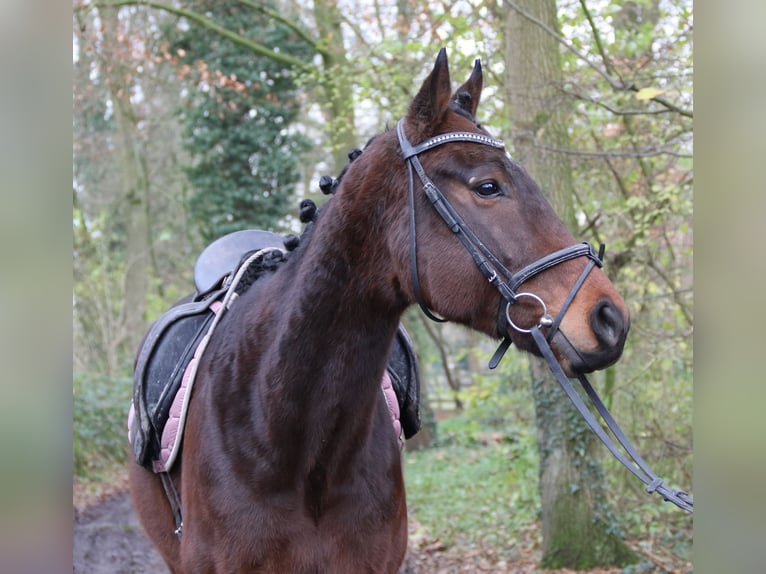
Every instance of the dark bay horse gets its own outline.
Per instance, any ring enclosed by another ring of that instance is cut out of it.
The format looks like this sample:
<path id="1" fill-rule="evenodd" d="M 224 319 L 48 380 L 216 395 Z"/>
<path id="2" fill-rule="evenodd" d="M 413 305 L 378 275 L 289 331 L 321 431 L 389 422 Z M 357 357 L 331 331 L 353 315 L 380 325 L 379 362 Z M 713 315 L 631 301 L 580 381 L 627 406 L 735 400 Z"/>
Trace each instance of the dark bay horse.
<path id="1" fill-rule="evenodd" d="M 593 251 L 573 250 L 576 243 L 529 176 L 474 119 L 483 83 L 478 60 L 468 81 L 452 93 L 446 54 L 443 50 L 398 127 L 376 136 L 349 166 L 334 196 L 322 209 L 311 234 L 279 269 L 259 279 L 226 315 L 200 363 L 181 454 L 171 474 L 180 493 L 184 523 L 181 537 L 176 536 L 170 505 L 157 475 L 134 463 L 130 468 L 131 493 L 143 526 L 173 572 L 196 573 L 270 572 L 277 573 L 397 573 L 407 547 L 407 516 L 400 450 L 379 385 L 403 310 L 416 301 L 446 318 L 495 337 L 510 336 L 521 349 L 537 352 L 529 333 L 508 326 L 542 324 L 541 313 L 556 317 L 557 335 L 551 339 L 555 355 L 569 376 L 606 367 L 620 357 L 629 325 L 627 307 L 598 266 L 583 276 Z M 515 278 L 532 264 L 534 272 L 522 273 L 525 293 L 517 293 Z M 479 241 L 481 248 L 469 250 L 466 236 Z"/>

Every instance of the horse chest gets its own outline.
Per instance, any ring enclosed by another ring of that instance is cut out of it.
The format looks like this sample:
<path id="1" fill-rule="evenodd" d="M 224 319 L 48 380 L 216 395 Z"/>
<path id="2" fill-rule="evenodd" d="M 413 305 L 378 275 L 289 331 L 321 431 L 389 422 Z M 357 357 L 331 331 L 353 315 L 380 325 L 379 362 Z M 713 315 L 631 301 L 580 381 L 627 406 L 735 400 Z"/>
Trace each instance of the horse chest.
<path id="1" fill-rule="evenodd" d="M 224 530 L 200 531 L 216 521 L 203 521 L 199 532 L 192 525 L 184 534 L 184 543 L 189 542 L 185 563 L 197 566 L 205 559 L 205 546 L 213 545 L 222 561 L 215 565 L 214 572 L 281 572 L 310 573 L 327 572 L 356 574 L 360 572 L 379 573 L 396 573 L 406 550 L 407 520 L 403 497 L 403 485 L 400 480 L 393 482 L 399 486 L 371 497 L 369 478 L 360 478 L 336 488 L 329 484 L 325 469 L 316 469 L 305 479 L 305 491 L 274 493 L 267 498 L 251 499 L 249 504 L 237 503 L 238 511 L 228 511 L 229 519 Z M 207 544 L 201 547 L 196 543 L 203 538 Z M 388 483 L 383 477 L 379 482 Z"/>

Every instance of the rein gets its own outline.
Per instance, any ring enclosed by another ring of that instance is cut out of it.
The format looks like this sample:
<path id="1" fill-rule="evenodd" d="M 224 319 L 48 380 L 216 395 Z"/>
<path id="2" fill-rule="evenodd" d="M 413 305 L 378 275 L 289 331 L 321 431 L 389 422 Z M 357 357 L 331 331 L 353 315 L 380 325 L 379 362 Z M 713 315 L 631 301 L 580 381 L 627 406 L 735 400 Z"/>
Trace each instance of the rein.
<path id="1" fill-rule="evenodd" d="M 648 466 L 624 434 L 585 376 L 579 374 L 578 379 L 589 398 L 631 460 L 623 455 L 580 397 L 553 354 L 549 344 L 555 335 L 568 308 L 594 266 L 602 267 L 604 244 L 600 246 L 598 254 L 587 241 L 546 255 L 523 268 L 515 274 L 511 273 L 473 232 L 425 172 L 417 156 L 442 144 L 453 142 L 470 142 L 505 150 L 504 141 L 472 132 L 454 132 L 436 136 L 414 146 L 405 138 L 403 118 L 397 124 L 397 133 L 403 157 L 407 165 L 409 185 L 411 273 L 415 298 L 424 313 L 431 319 L 438 322 L 447 321 L 434 315 L 423 300 L 418 276 L 416 226 L 413 169 L 421 181 L 425 195 L 441 217 L 467 250 L 482 274 L 501 294 L 501 307 L 505 303 L 504 318 L 508 326 L 521 333 L 531 334 L 546 362 L 564 391 L 589 426 L 617 460 L 645 484 L 647 493 L 656 492 L 683 510 L 693 513 L 693 499 L 684 491 L 670 489 Z M 516 291 L 527 280 L 561 263 L 582 256 L 590 260 L 570 291 L 557 316 L 553 318 L 548 312 L 545 302 L 535 293 Z M 518 327 L 510 318 L 510 307 L 522 298 L 532 299 L 541 306 L 542 313 L 537 325 L 527 328 Z M 512 343 L 511 339 L 506 335 L 490 361 L 489 368 L 495 368 Z M 540 328 L 547 328 L 547 336 L 542 334 Z"/>
<path id="2" fill-rule="evenodd" d="M 688 512 L 693 513 L 693 500 L 686 491 L 671 489 L 653 472 L 620 428 L 584 374 L 578 375 L 578 379 L 584 390 L 609 429 L 630 458 L 626 458 L 619 450 L 610 437 L 598 422 L 566 376 L 556 359 L 546 339 L 537 326 L 531 328 L 531 333 L 549 367 L 560 385 L 588 425 L 617 460 L 647 486 L 646 492 L 650 494 L 656 492 L 668 501 Z"/>

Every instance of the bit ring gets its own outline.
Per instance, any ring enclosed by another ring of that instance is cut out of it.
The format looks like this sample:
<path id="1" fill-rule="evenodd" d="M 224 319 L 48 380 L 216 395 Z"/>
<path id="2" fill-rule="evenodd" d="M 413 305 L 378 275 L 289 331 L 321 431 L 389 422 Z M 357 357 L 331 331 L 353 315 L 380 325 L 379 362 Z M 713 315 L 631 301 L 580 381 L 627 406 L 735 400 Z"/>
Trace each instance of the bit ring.
<path id="1" fill-rule="evenodd" d="M 532 298 L 541 305 L 543 313 L 536 327 L 550 327 L 553 323 L 553 318 L 548 314 L 547 307 L 543 300 L 538 296 L 532 293 L 524 292 L 516 294 L 517 299 L 524 297 Z M 509 314 L 511 304 L 509 301 L 506 307 L 506 318 L 510 326 L 517 331 L 521 333 L 531 333 L 532 328 L 527 329 L 520 327 L 514 323 Z"/>

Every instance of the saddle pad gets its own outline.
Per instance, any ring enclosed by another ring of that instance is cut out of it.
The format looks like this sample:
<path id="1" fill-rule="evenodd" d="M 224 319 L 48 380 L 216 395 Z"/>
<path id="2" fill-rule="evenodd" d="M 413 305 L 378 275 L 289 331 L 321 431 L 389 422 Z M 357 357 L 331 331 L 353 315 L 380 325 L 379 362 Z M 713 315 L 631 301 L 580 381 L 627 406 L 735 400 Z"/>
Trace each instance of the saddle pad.
<path id="1" fill-rule="evenodd" d="M 408 439 L 415 435 L 421 428 L 420 395 L 420 383 L 416 356 L 413 343 L 404 327 L 400 324 L 390 351 L 387 370 L 390 376 L 392 386 L 398 402 L 401 422 L 404 437 Z"/>
<path id="2" fill-rule="evenodd" d="M 156 472 L 169 472 L 178 454 L 197 365 L 221 316 L 236 299 L 236 295 L 244 292 L 265 268 L 273 268 L 284 260 L 284 251 L 269 244 L 276 244 L 275 234 L 240 233 L 232 241 L 225 236 L 215 243 L 228 248 L 226 261 L 201 265 L 199 261 L 195 269 L 206 269 L 215 275 L 215 281 L 207 281 L 205 291 L 197 284 L 197 295 L 189 297 L 167 312 L 150 328 L 139 351 L 134 372 L 134 394 L 128 418 L 128 435 L 137 463 Z M 381 386 L 401 449 L 403 438 L 411 438 L 420 428 L 420 399 L 417 360 L 412 342 L 401 324 L 393 342 L 388 364 Z M 240 265 L 230 265 L 236 258 L 233 250 L 238 244 L 245 252 L 239 257 Z"/>
<path id="3" fill-rule="evenodd" d="M 129 425 L 129 438 L 136 462 L 147 468 L 160 464 L 169 468 L 177 451 L 177 441 L 165 437 L 163 445 L 163 435 L 172 412 L 171 428 L 176 427 L 175 433 L 180 434 L 184 420 L 185 407 L 190 397 L 197 364 L 214 329 L 225 312 L 258 276 L 258 269 L 284 258 L 284 252 L 270 247 L 248 255 L 235 274 L 224 287 L 207 295 L 202 301 L 185 301 L 172 308 L 153 324 L 141 345 L 134 371 L 134 388 Z"/>
<path id="4" fill-rule="evenodd" d="M 210 338 L 216 323 L 208 326 L 209 321 L 205 320 L 207 330 L 202 338 L 196 336 L 192 337 L 197 344 L 178 384 L 175 377 L 167 379 L 168 383 L 163 388 L 158 384 L 153 386 L 161 388 L 162 392 L 151 420 L 154 437 L 160 435 L 159 443 L 157 452 L 156 440 L 151 442 L 156 446 L 151 451 L 151 468 L 156 473 L 169 471 L 174 463 L 180 447 L 187 410 L 191 394 L 190 390 L 196 375 L 197 366 Z M 132 429 L 135 422 L 135 406 L 131 403 L 128 419 L 128 437 L 131 444 L 133 437 Z M 216 315 L 220 313 L 223 306 L 220 301 L 215 301 L 210 306 L 210 311 Z"/>
<path id="5" fill-rule="evenodd" d="M 170 471 L 179 453 L 193 381 L 196 375 L 197 366 L 215 326 L 216 322 L 211 324 L 201 338 L 194 336 L 194 340 L 198 342 L 178 384 L 174 384 L 175 379 L 168 379 L 168 384 L 161 389 L 159 406 L 151 420 L 153 433 L 151 443 L 155 447 L 145 454 L 140 463 L 156 473 Z M 419 382 L 414 352 L 406 331 L 400 326 L 389 359 L 389 363 L 381 382 L 381 388 L 392 422 L 394 432 L 401 450 L 405 439 L 413 436 L 420 429 Z M 128 419 L 128 441 L 135 445 L 135 405 L 131 403 Z M 223 308 L 221 301 L 214 301 L 209 307 L 210 311 L 217 316 Z M 185 347 L 183 357 L 189 355 Z M 153 396 L 158 394 L 155 389 Z"/>

